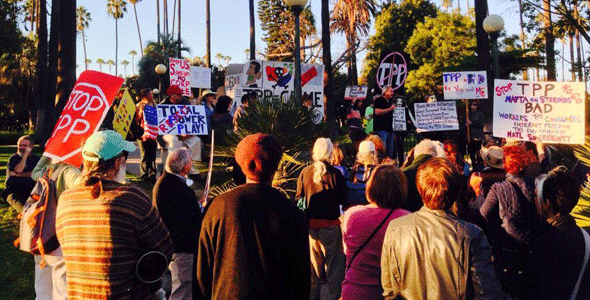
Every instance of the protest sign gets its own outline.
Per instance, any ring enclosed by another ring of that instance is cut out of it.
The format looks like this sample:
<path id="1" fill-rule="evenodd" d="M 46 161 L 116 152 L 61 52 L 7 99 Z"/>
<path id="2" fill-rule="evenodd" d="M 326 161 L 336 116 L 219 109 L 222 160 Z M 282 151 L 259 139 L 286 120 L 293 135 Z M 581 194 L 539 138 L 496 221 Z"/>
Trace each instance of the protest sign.
<path id="1" fill-rule="evenodd" d="M 459 129 L 457 115 L 456 106 L 454 101 L 437 101 L 439 102 L 425 103 L 414 103 L 416 122 L 416 128 L 422 131 L 434 131 L 457 130 Z"/>
<path id="2" fill-rule="evenodd" d="M 46 145 L 44 154 L 42 155 L 79 167 L 82 163 L 81 149 L 87 138 L 97 130 L 107 114 L 110 107 L 116 95 L 125 79 L 94 71 L 83 71 L 78 79 L 60 116 Z"/>
<path id="3" fill-rule="evenodd" d="M 380 64 L 377 70 L 376 77 L 377 83 L 380 89 L 387 85 L 391 86 L 394 91 L 402 87 L 407 77 L 408 70 L 406 61 L 402 54 L 398 52 L 392 52 L 383 59 Z"/>
<path id="4" fill-rule="evenodd" d="M 474 71 L 472 72 L 443 72 L 444 96 L 444 100 L 469 99 L 488 99 L 487 88 L 487 82 L 486 71 Z"/>
<path id="5" fill-rule="evenodd" d="M 242 76 L 243 80 L 241 86 L 247 88 L 262 88 L 263 63 L 263 61 L 253 60 L 243 65 Z"/>
<path id="6" fill-rule="evenodd" d="M 179 87 L 183 92 L 183 96 L 192 97 L 191 85 L 190 66 L 188 61 L 181 59 L 173 58 L 169 58 L 169 66 L 170 86 L 174 85 Z"/>
<path id="7" fill-rule="evenodd" d="M 584 82 L 536 82 L 505 80 L 495 80 L 494 95 L 493 126 L 493 135 L 497 137 L 511 138 L 519 140 L 530 141 L 540 140 L 544 143 L 573 144 L 584 144 L 585 123 Z"/>
<path id="8" fill-rule="evenodd" d="M 158 131 L 160 135 L 164 135 L 168 134 L 175 135 L 204 135 L 208 134 L 208 126 L 206 118 L 205 110 L 203 105 L 157 105 L 158 123 Z"/>
<path id="9" fill-rule="evenodd" d="M 394 111 L 393 112 L 393 131 L 406 131 L 407 129 L 406 115 L 406 111 L 404 107 L 396 107 Z"/>
<path id="10" fill-rule="evenodd" d="M 135 104 L 128 90 L 126 89 L 121 100 L 120 101 L 114 116 L 113 123 L 113 130 L 119 133 L 125 138 L 129 130 L 135 114 Z"/>
<path id="11" fill-rule="evenodd" d="M 345 90 L 345 94 L 344 99 L 346 100 L 350 100 L 357 99 L 364 100 L 367 96 L 368 89 L 367 86 L 347 86 Z"/>
<path id="12" fill-rule="evenodd" d="M 211 88 L 211 70 L 210 68 L 194 66 L 190 66 L 190 87 L 194 88 L 209 89 Z"/>

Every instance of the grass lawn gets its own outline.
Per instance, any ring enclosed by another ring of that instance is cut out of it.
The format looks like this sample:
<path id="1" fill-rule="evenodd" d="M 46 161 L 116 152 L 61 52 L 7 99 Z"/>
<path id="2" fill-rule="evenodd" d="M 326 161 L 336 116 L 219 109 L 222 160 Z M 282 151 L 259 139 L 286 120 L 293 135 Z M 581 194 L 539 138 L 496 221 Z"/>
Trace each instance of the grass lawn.
<path id="1" fill-rule="evenodd" d="M 35 299 L 34 284 L 34 266 L 33 255 L 20 250 L 13 245 L 13 241 L 18 237 L 19 223 L 16 211 L 13 209 L 0 196 L 0 299 L 5 300 L 18 300 Z M 4 189 L 7 162 L 10 155 L 16 152 L 16 146 L 0 146 L 0 189 Z M 146 183 L 131 175 L 127 175 L 130 183 L 143 189 L 151 198 L 152 189 L 153 185 Z"/>

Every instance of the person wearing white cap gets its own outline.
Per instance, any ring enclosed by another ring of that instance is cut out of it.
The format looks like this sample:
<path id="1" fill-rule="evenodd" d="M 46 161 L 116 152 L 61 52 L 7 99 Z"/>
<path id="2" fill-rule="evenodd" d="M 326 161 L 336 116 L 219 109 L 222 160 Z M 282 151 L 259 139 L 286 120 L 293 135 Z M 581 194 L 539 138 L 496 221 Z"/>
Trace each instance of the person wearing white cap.
<path id="1" fill-rule="evenodd" d="M 161 252 L 169 261 L 173 250 L 172 240 L 157 211 L 152 204 L 150 199 L 141 189 L 119 183 L 125 176 L 127 154 L 135 150 L 135 144 L 124 140 L 120 134 L 111 130 L 96 132 L 88 138 L 82 150 L 82 155 L 84 159 L 82 185 L 63 192 L 59 199 L 56 216 L 56 225 L 57 235 L 61 245 L 67 270 L 67 299 L 97 299 L 101 298 L 116 299 L 150 299 L 151 295 L 149 287 L 135 276 L 136 261 L 144 254 L 151 251 Z"/>
<path id="2" fill-rule="evenodd" d="M 472 173 L 470 180 L 470 184 L 474 191 L 477 198 L 471 204 L 471 206 L 477 209 L 481 208 L 486 197 L 491 187 L 494 183 L 504 181 L 506 177 L 506 172 L 503 168 L 503 151 L 501 147 L 496 146 L 492 146 L 488 148 L 482 147 L 480 151 L 480 157 L 482 158 L 485 168 L 480 172 Z"/>
<path id="3" fill-rule="evenodd" d="M 347 193 L 347 202 L 344 208 L 345 211 L 352 206 L 368 204 L 365 194 L 365 186 L 370 177 L 373 170 L 379 163 L 378 156 L 376 150 L 375 144 L 368 140 L 360 142 L 358 152 L 356 156 L 356 162 L 347 175 L 346 182 L 348 190 Z"/>

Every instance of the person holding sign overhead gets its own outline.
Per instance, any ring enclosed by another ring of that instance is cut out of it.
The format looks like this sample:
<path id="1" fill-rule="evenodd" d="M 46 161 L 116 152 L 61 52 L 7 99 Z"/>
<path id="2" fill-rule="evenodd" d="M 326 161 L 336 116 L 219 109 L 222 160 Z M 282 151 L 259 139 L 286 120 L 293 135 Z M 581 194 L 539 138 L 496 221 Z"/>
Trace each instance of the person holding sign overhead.
<path id="1" fill-rule="evenodd" d="M 191 153 L 192 160 L 201 161 L 201 139 L 195 135 L 181 135 L 165 134 L 162 138 L 166 144 L 165 147 L 167 151 L 164 150 L 162 156 L 162 161 L 165 162 L 167 157 L 167 152 L 173 150 L 183 147 L 186 147 Z M 182 91 L 179 87 L 172 85 L 167 89 L 168 98 L 164 100 L 162 104 L 177 105 L 188 105 L 190 104 L 187 99 L 182 98 Z M 199 172 L 192 166 L 189 177 L 197 177 Z"/>

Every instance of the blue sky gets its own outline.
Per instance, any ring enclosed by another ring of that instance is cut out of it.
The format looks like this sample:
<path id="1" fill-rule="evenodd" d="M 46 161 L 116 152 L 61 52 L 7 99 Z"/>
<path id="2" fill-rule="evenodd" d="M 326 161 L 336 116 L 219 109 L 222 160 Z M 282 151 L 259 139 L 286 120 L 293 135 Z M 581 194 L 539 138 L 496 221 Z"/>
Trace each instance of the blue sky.
<path id="1" fill-rule="evenodd" d="M 249 47 L 249 27 L 248 0 L 210 0 L 211 10 L 211 40 L 212 63 L 217 64 L 215 57 L 217 53 L 232 57 L 231 63 L 243 63 L 246 59 L 245 49 Z M 107 15 L 106 0 L 78 0 L 77 5 L 85 6 L 90 13 L 92 20 L 86 34 L 87 57 L 93 61 L 88 68 L 98 70 L 96 59 L 101 58 L 106 61 L 110 59 L 115 60 L 115 21 Z M 205 55 L 205 0 L 182 0 L 182 39 L 189 48 L 191 57 Z M 131 61 L 130 50 L 136 50 L 139 54 L 140 50 L 133 8 L 128 2 L 127 12 L 123 18 L 119 20 L 119 63 L 123 60 Z M 143 0 L 137 4 L 137 11 L 144 45 L 149 41 L 156 41 L 156 0 Z M 518 22 L 518 7 L 516 1 L 504 0 L 488 0 L 490 14 L 500 14 L 506 22 L 506 29 L 509 34 L 519 34 L 520 30 Z M 339 35 L 333 35 L 332 42 L 332 56 L 334 60 L 346 49 L 344 39 Z M 316 19 L 316 26 L 319 38 L 321 31 L 320 15 L 321 9 L 319 0 L 307 0 Z M 77 50 L 78 74 L 84 70 L 84 55 L 81 34 L 78 38 Z M 263 34 L 256 14 L 256 42 L 257 50 L 263 53 L 265 45 L 261 41 Z M 453 0 L 456 8 L 458 1 L 463 11 L 467 8 L 465 0 Z M 170 22 L 172 18 L 172 7 L 175 0 L 168 0 L 169 5 Z M 360 53 L 357 57 L 361 67 L 365 54 Z M 125 74 L 123 66 L 119 65 L 119 74 Z M 132 74 L 132 69 L 130 64 L 127 69 L 127 75 Z M 442 0 L 434 0 L 435 5 L 440 5 Z M 103 65 L 103 71 L 108 73 L 108 66 Z M 141 56 L 139 55 L 135 57 L 135 65 Z M 473 7 L 474 0 L 470 0 L 469 6 Z M 561 72 L 558 72 L 558 80 L 561 80 Z M 561 45 L 557 44 L 556 49 L 561 50 Z M 559 59 L 557 63 L 559 69 L 561 65 Z M 565 80 L 570 79 L 567 73 Z"/>

